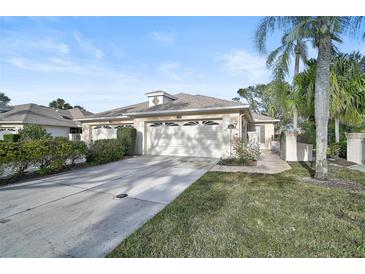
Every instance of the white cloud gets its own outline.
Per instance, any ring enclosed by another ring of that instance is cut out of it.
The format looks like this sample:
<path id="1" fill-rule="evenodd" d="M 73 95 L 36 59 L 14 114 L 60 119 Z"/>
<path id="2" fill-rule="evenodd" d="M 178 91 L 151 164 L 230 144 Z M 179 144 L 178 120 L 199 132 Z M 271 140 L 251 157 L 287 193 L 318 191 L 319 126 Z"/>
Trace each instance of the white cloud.
<path id="1" fill-rule="evenodd" d="M 266 63 L 265 58 L 255 54 L 253 54 L 243 49 L 238 50 L 234 50 L 227 53 L 219 56 L 218 60 L 223 62 L 224 70 L 233 76 L 244 76 L 249 79 L 253 81 L 259 81 L 264 82 L 268 80 L 270 74 L 266 67 Z"/>
<path id="2" fill-rule="evenodd" d="M 82 49 L 89 54 L 93 55 L 94 57 L 98 59 L 102 59 L 104 56 L 104 52 L 93 45 L 91 41 L 83 38 L 79 32 L 75 32 L 73 35 L 74 38 Z"/>
<path id="3" fill-rule="evenodd" d="M 0 54 L 17 54 L 22 53 L 31 54 L 38 53 L 42 54 L 46 53 L 50 53 L 58 55 L 66 55 L 70 53 L 71 49 L 66 43 L 60 42 L 51 37 L 35 39 L 34 38 L 26 39 L 23 37 L 10 37 L 9 39 L 5 39 L 0 45 Z"/>
<path id="4" fill-rule="evenodd" d="M 202 76 L 198 74 L 191 70 L 184 68 L 181 63 L 177 62 L 164 62 L 166 63 L 162 63 L 158 68 L 158 70 L 162 75 L 162 76 L 166 77 L 170 80 L 177 81 L 188 80 L 190 81 L 201 77 Z"/>
<path id="5" fill-rule="evenodd" d="M 153 30 L 155 31 L 150 32 L 150 35 L 152 39 L 158 42 L 167 43 L 171 43 L 175 41 L 175 34 L 171 31 L 159 31 Z"/>
<path id="6" fill-rule="evenodd" d="M 7 62 L 12 65 L 20 69 L 43 73 L 48 73 L 50 74 L 55 72 L 62 73 L 66 75 L 73 74 L 100 79 L 104 79 L 106 81 L 110 80 L 114 80 L 128 82 L 138 82 L 138 78 L 132 73 L 127 73 L 116 68 L 100 65 L 96 65 L 89 63 L 79 63 L 73 62 L 67 59 L 55 58 L 54 57 L 43 60 L 32 59 L 28 58 L 18 57 L 8 58 Z"/>

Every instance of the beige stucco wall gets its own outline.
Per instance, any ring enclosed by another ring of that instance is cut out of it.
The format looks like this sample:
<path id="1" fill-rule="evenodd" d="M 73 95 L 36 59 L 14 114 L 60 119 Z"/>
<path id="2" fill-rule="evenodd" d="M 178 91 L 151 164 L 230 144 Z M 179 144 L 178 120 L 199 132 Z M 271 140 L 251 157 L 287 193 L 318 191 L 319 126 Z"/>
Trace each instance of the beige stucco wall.
<path id="1" fill-rule="evenodd" d="M 280 157 L 286 161 L 290 161 L 294 162 L 299 161 L 312 161 L 312 156 L 313 146 L 312 144 L 308 144 L 297 142 L 297 133 L 293 132 L 284 132 L 281 137 L 280 148 Z"/>
<path id="2" fill-rule="evenodd" d="M 273 123 L 255 123 L 250 125 L 249 139 L 255 142 L 259 142 L 262 149 L 271 149 L 272 147 L 272 141 L 274 138 L 275 131 Z M 261 142 L 261 129 L 262 125 L 264 128 L 264 140 L 265 141 Z"/>
<path id="3" fill-rule="evenodd" d="M 348 133 L 346 134 L 347 140 L 347 160 L 358 164 L 361 164 L 365 163 L 365 153 L 364 148 L 365 144 L 365 133 Z"/>
<path id="4" fill-rule="evenodd" d="M 68 127 L 49 126 L 48 126 L 42 126 L 42 128 L 43 128 L 54 137 L 64 137 L 69 138 L 70 128 Z"/>
<path id="5" fill-rule="evenodd" d="M 44 125 L 40 126 L 43 128 L 54 137 L 69 137 L 70 128 L 69 127 L 49 126 L 42 126 Z M 22 129 L 24 126 L 23 124 L 0 124 L 0 128 L 13 128 L 17 130 L 13 132 L 6 132 L 5 134 L 19 133 L 18 132 L 18 130 Z M 3 136 L 4 132 L 0 132 L 0 140 L 3 140 L 2 134 Z"/>
<path id="6" fill-rule="evenodd" d="M 119 119 L 121 120 L 110 120 L 87 122 L 83 122 L 82 125 L 83 129 L 82 138 L 85 142 L 90 142 L 92 139 L 92 128 L 97 125 L 108 125 L 133 124 L 137 131 L 137 139 L 136 154 L 147 154 L 147 141 L 146 135 L 148 123 L 162 121 L 179 121 L 202 120 L 222 120 L 223 128 L 223 148 L 222 157 L 228 157 L 232 151 L 233 142 L 235 137 L 241 137 L 240 130 L 241 130 L 240 119 L 240 112 L 226 112 L 224 113 L 213 113 L 197 115 L 199 114 L 175 115 L 169 115 L 149 117 L 134 118 L 133 120 Z M 229 130 L 227 126 L 234 123 L 236 129 Z M 245 120 L 244 124 L 248 124 Z"/>
<path id="7" fill-rule="evenodd" d="M 3 135 L 6 134 L 15 134 L 19 132 L 17 131 L 23 127 L 23 125 L 19 124 L 0 124 L 0 128 L 6 129 L 10 128 L 8 129 L 13 129 L 16 131 L 0 131 L 0 140 L 3 140 Z"/>

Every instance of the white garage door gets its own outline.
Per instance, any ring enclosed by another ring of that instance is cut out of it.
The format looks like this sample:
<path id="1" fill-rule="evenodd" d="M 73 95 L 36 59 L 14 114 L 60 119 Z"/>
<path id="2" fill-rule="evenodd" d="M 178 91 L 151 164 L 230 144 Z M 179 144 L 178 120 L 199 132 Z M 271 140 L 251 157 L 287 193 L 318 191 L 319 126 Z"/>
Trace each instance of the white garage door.
<path id="1" fill-rule="evenodd" d="M 156 122 L 147 124 L 147 153 L 153 155 L 172 155 L 185 156 L 208 157 L 214 157 L 218 158 L 222 156 L 223 146 L 223 128 L 221 120 L 205 120 L 203 121 L 165 122 Z"/>

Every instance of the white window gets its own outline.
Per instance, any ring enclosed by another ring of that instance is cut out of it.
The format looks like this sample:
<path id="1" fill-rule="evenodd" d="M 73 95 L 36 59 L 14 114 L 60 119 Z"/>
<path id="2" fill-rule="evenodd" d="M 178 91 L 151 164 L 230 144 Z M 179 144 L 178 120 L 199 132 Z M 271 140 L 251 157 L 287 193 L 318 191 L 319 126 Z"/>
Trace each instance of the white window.
<path id="1" fill-rule="evenodd" d="M 152 124 L 151 123 L 150 127 L 157 127 L 162 126 L 162 123 L 158 122 L 156 122 Z"/>
<path id="2" fill-rule="evenodd" d="M 195 126 L 199 125 L 199 122 L 197 121 L 190 121 L 185 123 L 184 122 L 183 126 Z"/>
<path id="3" fill-rule="evenodd" d="M 219 125 L 219 123 L 215 121 L 207 120 L 208 121 L 203 121 L 202 124 L 205 125 Z"/>
<path id="4" fill-rule="evenodd" d="M 165 125 L 168 126 L 180 126 L 176 123 L 172 122 L 166 122 Z"/>

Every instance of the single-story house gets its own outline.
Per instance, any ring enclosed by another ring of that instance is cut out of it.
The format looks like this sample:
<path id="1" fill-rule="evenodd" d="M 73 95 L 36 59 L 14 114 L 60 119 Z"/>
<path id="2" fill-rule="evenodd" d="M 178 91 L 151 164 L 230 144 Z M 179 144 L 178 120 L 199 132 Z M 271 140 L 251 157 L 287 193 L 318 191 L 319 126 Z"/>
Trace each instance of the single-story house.
<path id="1" fill-rule="evenodd" d="M 261 148 L 264 149 L 271 149 L 272 142 L 275 134 L 275 127 L 274 125 L 279 122 L 280 122 L 280 120 L 272 118 L 272 117 L 264 115 L 254 112 L 252 112 L 253 123 L 250 123 L 248 131 L 249 137 L 259 143 Z"/>
<path id="2" fill-rule="evenodd" d="M 80 109 L 60 110 L 35 104 L 21 104 L 23 105 L 10 106 L 7 110 L 0 113 L 0 140 L 2 140 L 4 134 L 12 134 L 16 133 L 27 124 L 34 124 L 42 126 L 47 132 L 56 137 L 65 137 L 70 138 L 74 135 L 80 135 L 82 130 L 81 124 L 73 120 L 77 118 L 84 118 L 88 115 L 93 114 Z"/>
<path id="3" fill-rule="evenodd" d="M 137 132 L 136 154 L 161 155 L 196 156 L 205 157 L 228 157 L 232 155 L 234 138 L 238 137 L 246 140 L 249 136 L 248 132 L 252 130 L 259 133 L 258 141 L 262 143 L 262 148 L 270 148 L 270 142 L 273 138 L 274 130 L 274 124 L 277 120 L 270 118 L 264 119 L 261 115 L 254 116 L 247 104 L 206 96 L 181 93 L 173 95 L 163 91 L 155 91 L 146 94 L 148 99 L 144 102 L 107 111 L 76 120 L 82 123 L 82 140 L 88 142 L 101 139 L 116 138 L 117 129 L 121 127 L 135 127 Z"/>

